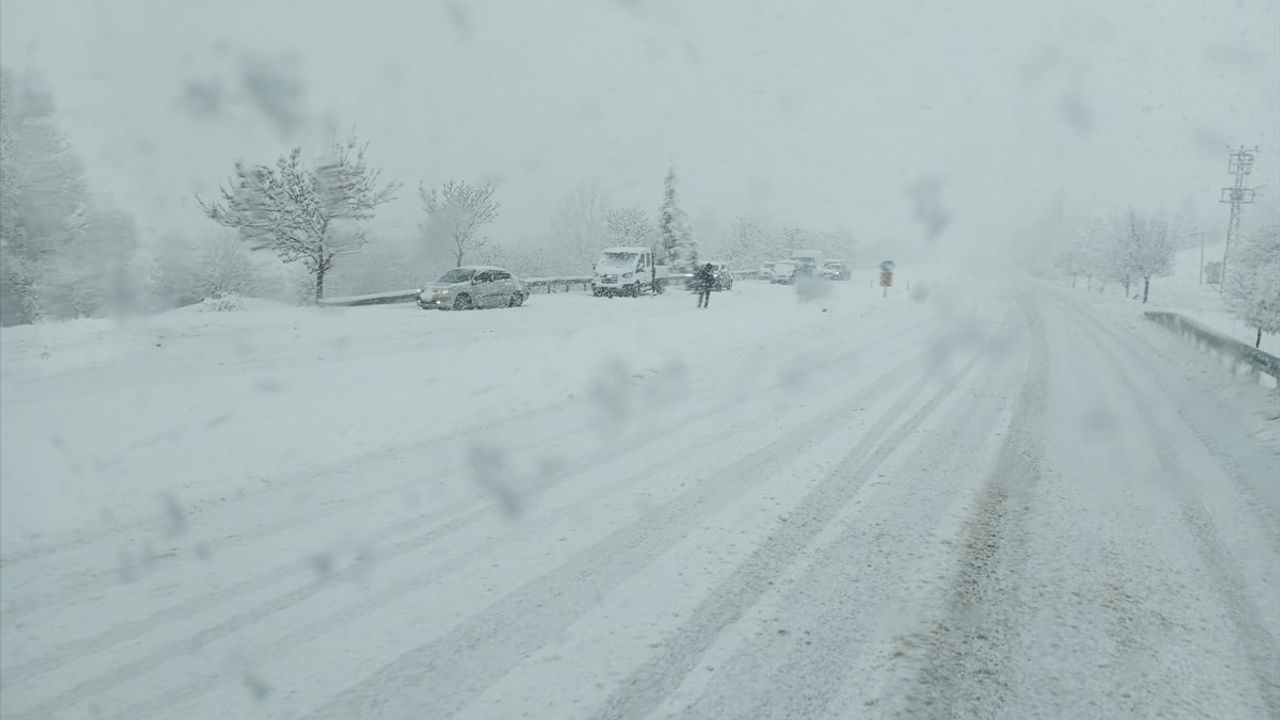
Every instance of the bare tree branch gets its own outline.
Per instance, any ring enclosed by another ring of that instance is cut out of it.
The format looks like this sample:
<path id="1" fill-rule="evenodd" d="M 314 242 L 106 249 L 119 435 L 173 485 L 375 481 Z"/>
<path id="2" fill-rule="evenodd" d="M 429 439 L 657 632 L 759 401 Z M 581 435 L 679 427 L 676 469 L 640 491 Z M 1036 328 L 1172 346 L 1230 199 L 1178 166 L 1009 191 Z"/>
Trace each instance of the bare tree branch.
<path id="1" fill-rule="evenodd" d="M 419 187 L 419 195 L 427 219 L 419 226 L 428 245 L 450 245 L 456 265 L 461 265 L 467 253 L 480 249 L 489 241 L 487 237 L 477 235 L 477 230 L 497 217 L 500 206 L 492 197 L 497 187 L 487 183 L 473 185 L 463 181 L 449 180 L 441 188 L 428 190 L 422 183 Z"/>

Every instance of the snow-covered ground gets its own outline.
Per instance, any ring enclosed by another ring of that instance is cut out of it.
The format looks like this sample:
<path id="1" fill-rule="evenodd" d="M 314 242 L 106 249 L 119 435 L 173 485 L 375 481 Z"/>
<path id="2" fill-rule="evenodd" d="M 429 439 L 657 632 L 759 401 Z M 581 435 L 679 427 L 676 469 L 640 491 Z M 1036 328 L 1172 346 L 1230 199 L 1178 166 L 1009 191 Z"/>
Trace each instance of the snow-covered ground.
<path id="1" fill-rule="evenodd" d="M 87 321 L 4 330 L 0 338 L 0 630 L 0 713 L 6 718 L 429 718 L 1268 717 L 1280 714 L 1280 479 L 1274 419 L 1260 433 L 1241 402 L 1275 403 L 1274 391 L 1232 380 L 1232 393 L 1194 373 L 1198 357 L 1153 326 L 1130 325 L 1055 282 L 975 289 L 933 270 L 898 269 L 898 288 L 886 299 L 865 275 L 816 293 L 743 281 L 700 312 L 688 294 L 611 301 L 574 294 L 536 296 L 522 309 L 440 314 L 403 306 L 321 310 L 258 306 L 222 313 L 192 309 L 126 323 Z"/>
<path id="2" fill-rule="evenodd" d="M 1200 248 L 1180 250 L 1175 256 L 1173 271 L 1169 277 L 1153 279 L 1148 305 L 1124 299 L 1122 290 L 1113 283 L 1101 296 L 1095 295 L 1090 298 L 1094 303 L 1106 303 L 1116 312 L 1139 317 L 1143 310 L 1161 310 L 1179 313 L 1196 321 L 1217 332 L 1245 343 L 1252 347 L 1256 339 L 1256 329 L 1247 326 L 1229 310 L 1217 286 L 1201 282 L 1199 271 Z M 1263 333 L 1261 350 L 1280 357 L 1280 335 Z M 1221 261 L 1223 254 L 1223 244 L 1205 247 L 1205 262 Z M 1086 284 L 1084 280 L 1079 280 L 1076 289 L 1083 292 Z M 1132 292 L 1142 292 L 1139 284 Z"/>

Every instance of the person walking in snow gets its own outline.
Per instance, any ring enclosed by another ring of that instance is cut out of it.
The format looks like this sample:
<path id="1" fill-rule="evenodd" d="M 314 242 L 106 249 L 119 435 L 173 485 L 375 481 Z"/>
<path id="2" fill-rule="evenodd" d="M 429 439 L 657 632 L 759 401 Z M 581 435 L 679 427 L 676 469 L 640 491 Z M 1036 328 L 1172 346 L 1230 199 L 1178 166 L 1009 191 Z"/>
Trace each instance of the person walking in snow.
<path id="1" fill-rule="evenodd" d="M 713 267 L 709 262 L 697 268 L 693 277 L 693 289 L 699 295 L 698 304 L 698 308 L 707 308 L 709 305 L 709 299 L 715 280 Z"/>

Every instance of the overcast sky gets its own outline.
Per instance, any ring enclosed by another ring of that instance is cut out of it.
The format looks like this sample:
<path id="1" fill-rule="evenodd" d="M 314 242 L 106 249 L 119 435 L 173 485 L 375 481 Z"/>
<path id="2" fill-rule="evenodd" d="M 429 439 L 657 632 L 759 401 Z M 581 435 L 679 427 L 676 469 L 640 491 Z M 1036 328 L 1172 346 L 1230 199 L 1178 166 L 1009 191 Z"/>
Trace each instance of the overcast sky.
<path id="1" fill-rule="evenodd" d="M 657 208 L 666 165 L 677 167 L 685 206 L 706 233 L 750 208 L 815 228 L 844 223 L 867 242 L 916 241 L 928 231 L 914 215 L 910 187 L 935 181 L 942 206 L 953 218 L 937 242 L 1008 236 L 1061 193 L 1072 206 L 1103 211 L 1116 204 L 1193 204 L 1205 222 L 1226 222 L 1216 191 L 1225 181 L 1226 144 L 1263 145 L 1255 180 L 1280 195 L 1280 2 L 1263 0 L 881 2 L 688 0 L 217 0 L 2 0 L 0 59 L 11 71 L 37 71 L 49 82 L 64 125 L 89 167 L 92 184 L 135 214 L 147 233 L 196 232 L 208 227 L 191 198 L 225 179 L 235 158 L 266 162 L 295 144 L 316 152 L 331 135 L 356 125 L 388 177 L 405 181 L 406 190 L 377 220 L 377 234 L 409 238 L 420 215 L 414 188 L 456 177 L 499 181 L 503 215 L 491 231 L 501 241 L 531 236 L 545 227 L 557 202 L 580 181 L 596 177 L 616 203 Z"/>

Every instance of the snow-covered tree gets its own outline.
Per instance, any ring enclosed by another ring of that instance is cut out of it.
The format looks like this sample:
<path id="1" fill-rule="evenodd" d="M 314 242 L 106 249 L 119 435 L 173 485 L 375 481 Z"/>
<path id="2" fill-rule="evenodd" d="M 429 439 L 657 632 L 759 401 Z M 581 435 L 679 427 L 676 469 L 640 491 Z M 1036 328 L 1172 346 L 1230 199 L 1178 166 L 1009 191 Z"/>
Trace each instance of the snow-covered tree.
<path id="1" fill-rule="evenodd" d="M 692 272 L 699 261 L 699 246 L 691 223 L 686 216 L 677 225 L 677 247 L 676 260 L 672 269 L 681 272 Z"/>
<path id="2" fill-rule="evenodd" d="M 556 261 L 549 249 L 551 240 L 546 237 L 525 239 L 518 244 L 504 249 L 507 267 L 520 277 L 545 277 L 566 274 L 566 269 Z"/>
<path id="3" fill-rule="evenodd" d="M 32 321 L 34 313 L 30 273 L 26 263 L 29 258 L 25 256 L 26 243 L 23 230 L 17 222 L 19 209 L 19 189 L 15 174 L 13 149 L 10 137 L 7 107 L 8 84 L 6 76 L 5 86 L 0 94 L 0 324 L 5 326 Z"/>
<path id="4" fill-rule="evenodd" d="M 606 195 L 598 183 L 594 181 L 588 181 L 580 184 L 564 198 L 552 219 L 547 248 L 556 260 L 563 273 L 579 273 L 589 269 L 603 247 L 611 242 L 607 238 L 609 209 Z"/>
<path id="5" fill-rule="evenodd" d="M 605 216 L 607 243 L 613 246 L 627 246 L 653 248 L 657 243 L 657 235 L 655 227 L 643 209 L 639 207 L 631 207 L 611 210 Z"/>
<path id="6" fill-rule="evenodd" d="M 1063 272 L 1071 276 L 1073 288 L 1077 283 L 1079 278 L 1083 277 L 1089 280 L 1090 286 L 1099 269 L 1098 264 L 1097 238 L 1091 227 L 1080 229 L 1064 242 L 1055 259 L 1056 266 Z"/>
<path id="7" fill-rule="evenodd" d="M 451 253 L 456 266 L 461 266 L 467 254 L 479 250 L 488 242 L 488 237 L 476 234 L 479 228 L 491 222 L 497 217 L 500 206 L 493 198 L 496 187 L 490 183 L 471 184 L 464 181 L 449 180 L 439 190 L 427 188 L 420 184 L 419 195 L 427 217 L 419 227 L 429 248 L 447 247 Z"/>
<path id="8" fill-rule="evenodd" d="M 235 237 L 220 233 L 205 237 L 198 256 L 196 292 L 203 298 L 219 298 L 229 295 L 254 295 L 257 289 L 256 271 L 243 246 Z"/>
<path id="9" fill-rule="evenodd" d="M 777 243 L 778 247 L 776 254 L 786 255 L 793 251 L 811 249 L 817 244 L 814 234 L 805 228 L 789 226 L 780 230 Z"/>
<path id="10" fill-rule="evenodd" d="M 1232 271 L 1227 275 L 1223 289 L 1225 299 L 1232 312 L 1249 326 L 1256 329 L 1255 347 L 1260 346 L 1262 333 L 1280 333 L 1280 225 L 1272 223 L 1246 235 L 1236 250 Z"/>
<path id="11" fill-rule="evenodd" d="M 278 159 L 275 166 L 236 164 L 232 180 L 220 190 L 220 199 L 207 203 L 197 198 L 208 217 L 222 225 L 237 230 L 253 249 L 272 249 L 285 264 L 301 261 L 312 278 L 314 300 L 318 302 L 324 295 L 325 277 L 333 268 L 337 258 L 358 253 L 364 246 L 366 239 L 362 223 L 372 219 L 377 207 L 392 201 L 401 184 L 397 182 L 381 183 L 379 170 L 370 167 L 366 160 L 367 146 L 352 138 L 334 145 L 318 165 L 310 168 L 303 163 L 301 148 L 294 148 L 289 154 Z"/>
<path id="12" fill-rule="evenodd" d="M 822 251 L 827 259 L 840 260 L 846 262 L 852 262 L 857 254 L 857 242 L 854 232 L 846 226 L 838 225 L 832 228 L 815 233 L 813 237 L 815 249 Z"/>
<path id="13" fill-rule="evenodd" d="M 183 306 L 203 300 L 231 295 L 256 296 L 263 290 L 259 269 L 255 265 L 245 244 L 231 231 L 224 230 L 205 234 L 193 240 L 177 235 L 166 236 L 152 249 L 154 294 L 160 307 Z"/>
<path id="14" fill-rule="evenodd" d="M 1115 220 L 1115 245 L 1111 260 L 1115 265 L 1119 279 L 1125 287 L 1126 298 L 1129 294 L 1131 281 L 1143 281 L 1142 303 L 1147 303 L 1149 296 L 1150 282 L 1153 277 L 1162 277 L 1170 274 L 1176 247 L 1168 221 L 1160 216 L 1147 216 L 1131 208 Z"/>
<path id="15" fill-rule="evenodd" d="M 670 168 L 664 182 L 664 198 L 659 210 L 658 227 L 659 237 L 667 263 L 677 272 L 691 272 L 698 259 L 698 247 L 691 223 L 684 211 L 680 208 L 677 193 L 677 179 L 674 168 Z"/>
<path id="16" fill-rule="evenodd" d="M 136 224 L 132 215 L 119 209 L 109 202 L 100 199 L 91 202 L 85 214 L 82 245 L 80 250 L 59 261 L 67 269 L 59 291 L 69 301 L 70 317 L 89 317 L 105 312 L 121 311 L 136 307 L 139 303 L 137 282 L 130 275 L 130 265 L 137 249 L 138 239 Z"/>
<path id="17" fill-rule="evenodd" d="M 29 76 L 18 78 L 0 69 L 0 300 L 4 324 L 32 322 L 45 318 L 67 318 L 102 314 L 108 301 L 124 297 L 124 270 L 133 254 L 135 235 L 131 218 L 106 203 L 91 201 L 82 165 L 56 119 L 52 98 L 39 78 Z"/>
<path id="18" fill-rule="evenodd" d="M 744 269 L 761 267 L 762 263 L 772 258 L 775 251 L 774 232 L 767 222 L 756 217 L 744 215 L 734 219 L 723 244 L 722 255 L 731 266 Z"/>

